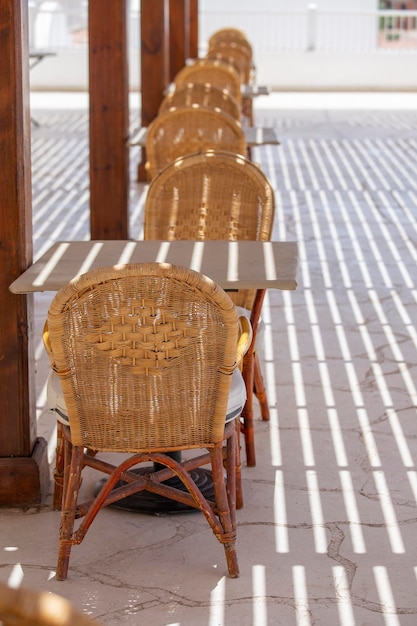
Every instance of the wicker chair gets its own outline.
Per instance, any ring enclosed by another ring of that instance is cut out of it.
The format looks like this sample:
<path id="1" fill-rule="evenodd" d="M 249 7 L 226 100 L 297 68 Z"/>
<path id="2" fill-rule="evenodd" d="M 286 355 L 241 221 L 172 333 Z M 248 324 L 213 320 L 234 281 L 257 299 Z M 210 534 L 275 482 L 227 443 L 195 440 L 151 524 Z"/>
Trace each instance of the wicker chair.
<path id="1" fill-rule="evenodd" d="M 192 104 L 189 108 L 185 106 L 171 109 L 155 118 L 149 126 L 146 139 L 147 171 L 150 180 L 169 163 L 178 157 L 201 150 L 218 148 L 240 154 L 245 155 L 247 151 L 246 138 L 240 123 L 229 115 L 219 110 Z"/>
<path id="2" fill-rule="evenodd" d="M 0 583 L 0 625 L 5 626 L 98 626 L 98 622 L 74 608 L 69 601 L 58 595 L 44 591 L 38 591 L 22 588 L 14 589 Z"/>
<path id="3" fill-rule="evenodd" d="M 270 241 L 273 223 L 275 203 L 273 188 L 259 167 L 244 157 L 218 150 L 210 150 L 199 154 L 188 155 L 168 165 L 150 184 L 145 202 L 144 238 L 160 240 L 189 239 L 204 240 L 213 239 Z M 269 420 L 269 408 L 255 343 L 264 291 L 243 290 L 229 295 L 236 304 L 249 310 L 254 333 L 253 344 L 244 359 L 243 370 L 247 391 L 247 401 L 242 415 L 247 464 L 253 467 L 256 463 L 254 440 L 253 407 L 253 389 L 259 401 L 263 420 Z"/>
<path id="4" fill-rule="evenodd" d="M 217 59 L 223 60 L 236 66 L 238 69 L 240 76 L 241 82 L 245 84 L 249 84 L 251 80 L 251 75 L 253 64 L 252 57 L 247 48 L 234 41 L 228 42 L 221 41 L 211 45 L 207 51 L 206 58 Z"/>
<path id="5" fill-rule="evenodd" d="M 240 374 L 237 366 L 247 348 L 248 335 L 238 340 L 238 314 L 229 296 L 207 277 L 188 269 L 167 264 L 151 263 L 127 265 L 94 270 L 72 281 L 56 294 L 50 306 L 47 321 L 47 344 L 53 370 L 58 374 L 70 426 L 59 425 L 64 444 L 64 486 L 57 572 L 57 580 L 66 580 L 72 544 L 80 544 L 100 508 L 144 490 L 185 504 L 203 512 L 217 539 L 224 545 L 229 575 L 236 578 L 239 574 L 235 544 L 236 532 L 236 494 L 240 487 L 239 458 L 236 415 L 228 413 L 229 394 L 234 373 Z M 77 502 L 82 470 L 86 465 L 109 475 L 95 499 L 84 503 Z M 215 502 L 208 501 L 193 480 L 192 470 L 211 463 Z M 129 453 L 129 457 L 116 467 L 98 459 L 97 452 Z M 175 451 L 198 449 L 197 455 L 185 461 L 175 458 Z M 175 475 L 183 484 L 181 489 L 164 483 Z M 145 462 L 154 462 L 139 473 L 132 467 Z M 74 531 L 74 520 L 81 517 L 81 524 Z"/>
<path id="6" fill-rule="evenodd" d="M 238 69 L 226 61 L 219 59 L 198 58 L 190 60 L 174 77 L 174 85 L 178 88 L 189 83 L 210 83 L 223 89 L 227 89 L 241 106 L 241 81 Z"/>
<path id="7" fill-rule="evenodd" d="M 218 87 L 210 83 L 200 83 L 188 83 L 172 91 L 165 97 L 160 106 L 158 111 L 158 115 L 162 114 L 172 107 L 189 106 L 196 104 L 211 108 L 217 108 L 230 115 L 239 122 L 241 118 L 241 112 L 240 107 L 237 101 L 227 89 Z"/>
<path id="8" fill-rule="evenodd" d="M 226 43 L 236 42 L 241 46 L 246 48 L 250 56 L 253 57 L 253 51 L 252 46 L 247 38 L 246 34 L 242 30 L 235 28 L 231 27 L 227 27 L 218 30 L 212 34 L 209 38 L 208 43 L 208 47 L 211 48 L 215 47 L 218 44 L 223 42 Z"/>

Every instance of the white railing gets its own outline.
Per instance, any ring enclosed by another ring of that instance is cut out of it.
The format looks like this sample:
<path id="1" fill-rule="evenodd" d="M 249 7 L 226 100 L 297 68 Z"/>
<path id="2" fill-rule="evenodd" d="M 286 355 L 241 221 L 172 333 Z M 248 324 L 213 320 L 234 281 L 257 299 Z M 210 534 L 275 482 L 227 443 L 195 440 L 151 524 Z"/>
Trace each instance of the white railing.
<path id="1" fill-rule="evenodd" d="M 369 10 L 353 11 L 343 10 L 321 10 L 319 1 L 307 3 L 303 9 L 279 11 L 272 8 L 274 1 L 262 3 L 250 2 L 245 5 L 238 0 L 233 0 L 222 5 L 221 11 L 214 8 L 214 3 L 201 1 L 199 15 L 200 57 L 205 54 L 208 38 L 216 30 L 225 26 L 233 26 L 243 29 L 253 46 L 258 80 L 277 89 L 417 89 L 417 74 L 415 70 L 415 56 L 417 52 L 417 11 Z M 29 0 L 29 19 L 30 47 L 54 50 L 57 54 L 38 66 L 31 74 L 32 89 L 86 90 L 88 83 L 88 0 Z M 140 91 L 140 0 L 126 0 L 129 16 L 128 23 L 129 61 L 131 88 Z"/>
<path id="2" fill-rule="evenodd" d="M 202 52 L 211 33 L 226 24 L 237 26 L 245 32 L 259 53 L 314 52 L 402 51 L 417 51 L 417 11 L 322 11 L 317 3 L 308 3 L 304 10 L 273 11 L 243 10 L 224 12 L 205 10 L 199 12 L 200 38 Z M 33 48 L 76 49 L 87 45 L 87 0 L 29 0 L 30 28 L 30 43 Z M 131 49 L 139 49 L 140 17 L 140 0 L 130 0 L 129 11 L 129 40 Z"/>

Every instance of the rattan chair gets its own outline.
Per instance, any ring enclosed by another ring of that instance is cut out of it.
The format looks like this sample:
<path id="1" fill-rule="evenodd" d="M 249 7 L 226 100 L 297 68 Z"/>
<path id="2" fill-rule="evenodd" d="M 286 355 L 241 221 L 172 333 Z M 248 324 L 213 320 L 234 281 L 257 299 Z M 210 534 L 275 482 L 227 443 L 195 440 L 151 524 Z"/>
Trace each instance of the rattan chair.
<path id="1" fill-rule="evenodd" d="M 273 224 L 275 203 L 273 187 L 259 167 L 244 157 L 218 150 L 210 150 L 202 153 L 189 155 L 177 160 L 166 167 L 150 184 L 145 201 L 144 238 L 158 240 L 190 239 L 203 240 L 270 240 Z M 254 334 L 253 344 L 244 359 L 243 372 L 247 389 L 247 401 L 242 415 L 247 464 L 252 467 L 256 464 L 253 415 L 253 389 L 259 401 L 263 420 L 269 420 L 268 402 L 255 343 L 264 291 L 241 290 L 237 294 L 229 293 L 235 304 L 250 310 Z"/>
<path id="2" fill-rule="evenodd" d="M 169 92 L 163 100 L 158 111 L 158 116 L 173 107 L 188 106 L 196 104 L 211 108 L 217 108 L 230 115 L 235 119 L 241 121 L 241 110 L 239 104 L 233 96 L 227 89 L 218 87 L 210 83 L 198 83 L 188 83 Z"/>
<path id="3" fill-rule="evenodd" d="M 245 134 L 239 122 L 219 109 L 214 109 L 197 105 L 175 107 L 156 117 L 149 126 L 146 139 L 146 153 L 147 157 L 146 170 L 150 180 L 168 164 L 181 156 L 198 151 L 218 148 L 240 154 L 245 155 L 247 151 Z"/>
<path id="4" fill-rule="evenodd" d="M 241 82 L 245 84 L 249 84 L 251 80 L 251 74 L 253 65 L 252 56 L 246 47 L 234 41 L 228 42 L 221 41 L 210 45 L 206 54 L 206 58 L 217 59 L 223 60 L 234 65 L 239 71 Z"/>
<path id="5" fill-rule="evenodd" d="M 241 107 L 241 81 L 238 69 L 226 61 L 219 59 L 198 58 L 189 60 L 187 64 L 176 74 L 173 81 L 177 89 L 189 83 L 210 83 L 223 89 L 228 89 Z"/>
<path id="6" fill-rule="evenodd" d="M 223 42 L 226 43 L 236 42 L 241 46 L 246 48 L 251 57 L 253 57 L 253 49 L 245 33 L 240 29 L 232 27 L 226 27 L 218 30 L 211 35 L 208 40 L 208 47 L 212 48 L 218 44 Z"/>
<path id="7" fill-rule="evenodd" d="M 4 584 L 0 584 L 0 625 L 5 626 L 99 626 L 97 622 L 73 607 L 69 601 L 56 594 L 44 591 L 37 591 L 24 588 L 11 588 Z"/>
<path id="8" fill-rule="evenodd" d="M 236 414 L 228 414 L 229 394 L 234 373 L 247 348 L 248 335 L 239 336 L 238 314 L 229 296 L 210 279 L 192 270 L 167 264 L 151 263 L 127 265 L 94 270 L 72 281 L 55 295 L 48 312 L 46 341 L 53 371 L 58 375 L 65 403 L 69 426 L 59 425 L 64 445 L 64 486 L 57 572 L 57 580 L 66 580 L 71 547 L 81 542 L 100 508 L 145 490 L 182 503 L 202 512 L 225 551 L 229 575 L 236 578 L 239 574 L 235 544 L 236 532 L 236 494 L 240 488 L 239 457 Z M 84 466 L 89 466 L 109 475 L 95 499 L 89 502 L 76 502 Z M 207 501 L 192 478 L 192 470 L 211 464 L 215 501 Z M 114 466 L 97 458 L 97 452 L 130 453 L 120 465 Z M 196 456 L 184 461 L 175 457 L 175 452 L 196 449 Z M 165 482 L 176 475 L 184 486 L 177 488 Z M 131 468 L 147 462 L 155 463 L 139 473 Z M 74 518 L 82 518 L 80 525 L 74 530 Z"/>

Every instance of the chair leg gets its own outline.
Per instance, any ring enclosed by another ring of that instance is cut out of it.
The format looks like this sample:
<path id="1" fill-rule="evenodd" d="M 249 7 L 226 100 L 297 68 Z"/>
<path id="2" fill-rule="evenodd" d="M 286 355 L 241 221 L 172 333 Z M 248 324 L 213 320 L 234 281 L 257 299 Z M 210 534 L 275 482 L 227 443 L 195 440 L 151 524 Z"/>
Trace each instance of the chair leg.
<path id="1" fill-rule="evenodd" d="M 236 431 L 235 452 L 227 453 L 235 464 L 236 478 L 236 488 L 235 492 L 236 498 L 236 509 L 241 509 L 243 506 L 243 498 L 242 479 L 241 458 L 240 435 L 241 426 L 240 425 L 240 419 L 236 419 Z"/>
<path id="2" fill-rule="evenodd" d="M 64 471 L 64 447 L 63 426 L 61 422 L 57 421 L 57 435 L 56 456 L 54 474 L 54 483 L 53 506 L 54 510 L 61 510 L 62 506 Z"/>
<path id="3" fill-rule="evenodd" d="M 254 392 L 258 400 L 260 405 L 261 413 L 262 420 L 266 421 L 270 421 L 270 416 L 268 402 L 262 373 L 258 356 L 258 355 L 255 351 L 254 360 Z"/>
<path id="4" fill-rule="evenodd" d="M 225 553 L 229 576 L 233 578 L 239 577 L 239 569 L 236 548 L 236 525 L 233 521 L 235 516 L 230 509 L 228 495 L 226 489 L 223 473 L 222 453 L 221 449 L 213 449 L 211 455 L 213 482 L 217 512 L 222 529 L 222 532 L 215 533 L 217 538 L 223 545 Z M 235 438 L 235 442 L 230 443 L 232 450 L 236 445 L 236 438 L 235 433 L 231 438 Z"/>
<path id="5" fill-rule="evenodd" d="M 68 441 L 65 441 L 65 470 L 64 493 L 62 508 L 58 555 L 57 572 L 56 576 L 59 581 L 66 580 L 68 573 L 68 569 L 71 550 L 73 543 L 72 538 L 76 512 L 78 491 L 81 483 L 81 473 L 83 466 L 83 461 L 84 453 L 83 448 L 71 445 Z"/>
<path id="6" fill-rule="evenodd" d="M 246 459 L 247 465 L 250 467 L 256 466 L 256 460 L 254 434 L 253 394 L 254 384 L 254 353 L 249 350 L 243 360 L 243 375 L 245 382 L 247 394 L 247 399 L 242 414 L 243 423 L 240 430 L 243 432 L 245 441 Z"/>

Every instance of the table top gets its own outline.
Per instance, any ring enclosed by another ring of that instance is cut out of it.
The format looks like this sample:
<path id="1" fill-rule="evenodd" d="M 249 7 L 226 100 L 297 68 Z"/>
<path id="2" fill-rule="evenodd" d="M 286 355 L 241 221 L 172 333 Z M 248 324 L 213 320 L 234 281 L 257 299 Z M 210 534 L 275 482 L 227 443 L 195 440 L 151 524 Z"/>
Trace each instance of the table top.
<path id="1" fill-rule="evenodd" d="M 249 84 L 243 84 L 241 88 L 241 92 L 243 97 L 250 98 L 254 98 L 258 96 L 262 96 L 269 95 L 271 91 L 269 87 L 265 85 Z"/>
<path id="2" fill-rule="evenodd" d="M 278 145 L 280 144 L 274 128 L 270 127 L 256 127 L 248 126 L 243 128 L 245 134 L 246 142 L 248 147 L 257 147 L 268 144 L 273 145 Z M 134 146 L 139 145 L 146 148 L 147 127 L 142 127 L 134 131 L 128 142 L 129 146 Z"/>
<path id="3" fill-rule="evenodd" d="M 294 290 L 297 286 L 296 280 L 298 256 L 298 247 L 296 242 L 222 241 L 149 241 L 111 240 L 106 241 L 92 240 L 87 241 L 57 242 L 19 277 L 9 286 L 11 292 L 17 294 L 46 291 L 56 291 L 77 276 L 92 269 L 129 263 L 151 262 L 156 261 L 189 267 L 209 277 L 225 289 L 255 289 L 272 288 L 284 290 Z"/>

